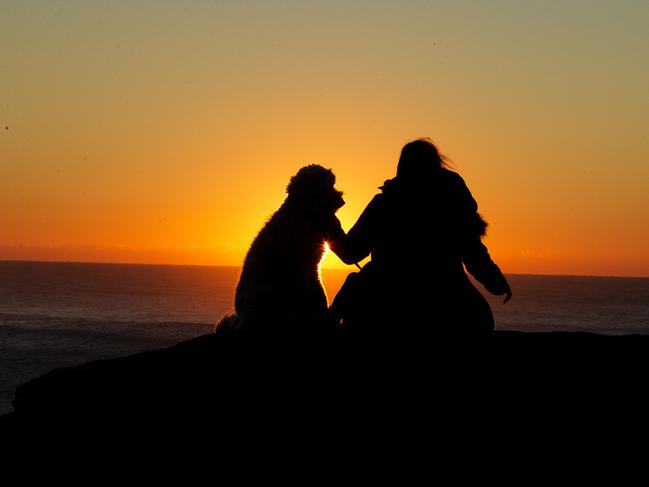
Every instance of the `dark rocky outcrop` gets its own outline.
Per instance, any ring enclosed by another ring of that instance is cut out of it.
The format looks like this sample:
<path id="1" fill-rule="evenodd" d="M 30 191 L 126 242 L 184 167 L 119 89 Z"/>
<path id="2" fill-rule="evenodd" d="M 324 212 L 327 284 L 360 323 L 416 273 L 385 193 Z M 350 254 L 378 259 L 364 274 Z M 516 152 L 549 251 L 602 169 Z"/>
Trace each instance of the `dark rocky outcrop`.
<path id="1" fill-rule="evenodd" d="M 17 388 L 13 413 L 0 418 L 2 478 L 18 477 L 24 480 L 119 479 L 136 476 L 150 481 L 233 474 L 241 480 L 254 473 L 297 475 L 299 467 L 324 474 L 352 457 L 357 466 L 359 452 L 378 454 L 399 445 L 406 449 L 414 445 L 412 437 L 437 438 L 447 429 L 480 431 L 485 428 L 512 428 L 514 416 L 535 421 L 517 423 L 531 434 L 539 420 L 581 416 L 612 397 L 623 404 L 643 404 L 645 375 L 649 370 L 649 336 L 612 337 L 585 333 L 532 333 L 498 332 L 480 338 L 452 337 L 426 340 L 395 336 L 364 339 L 348 336 L 259 339 L 226 331 L 197 338 L 169 348 L 52 371 Z"/>

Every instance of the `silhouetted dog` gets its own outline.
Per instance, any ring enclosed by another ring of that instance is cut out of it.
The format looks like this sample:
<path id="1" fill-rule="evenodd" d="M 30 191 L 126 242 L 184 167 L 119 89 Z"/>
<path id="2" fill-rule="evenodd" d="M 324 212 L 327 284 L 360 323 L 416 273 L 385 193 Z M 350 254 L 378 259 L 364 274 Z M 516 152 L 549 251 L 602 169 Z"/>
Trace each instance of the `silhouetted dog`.
<path id="1" fill-rule="evenodd" d="M 303 332 L 310 333 L 329 325 L 326 295 L 320 280 L 319 264 L 323 256 L 326 242 L 334 229 L 340 229 L 340 223 L 335 215 L 336 211 L 345 204 L 341 193 L 334 188 L 335 176 L 332 171 L 317 165 L 309 165 L 302 168 L 291 179 L 287 187 L 288 196 L 280 208 L 275 212 L 256 237 L 247 253 L 235 296 L 236 318 L 227 320 L 230 326 L 234 325 L 237 330 L 261 334 L 288 332 L 292 334 Z"/>

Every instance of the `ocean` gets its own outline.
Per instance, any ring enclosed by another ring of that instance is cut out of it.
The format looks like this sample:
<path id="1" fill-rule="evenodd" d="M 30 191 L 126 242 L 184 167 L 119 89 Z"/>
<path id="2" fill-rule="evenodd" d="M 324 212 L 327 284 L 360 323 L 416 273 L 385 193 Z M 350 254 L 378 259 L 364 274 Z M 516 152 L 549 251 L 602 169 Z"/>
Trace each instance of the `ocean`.
<path id="1" fill-rule="evenodd" d="M 218 319 L 232 310 L 234 290 L 239 273 L 238 267 L 181 266 L 17 262 L 0 262 L 0 415 L 10 411 L 15 386 L 55 368 L 76 365 L 92 360 L 109 358 L 167 346 L 210 332 Z M 649 278 L 587 277 L 527 275 L 508 275 L 514 298 L 507 304 L 483 291 L 492 306 L 497 329 L 527 331 L 586 331 L 607 334 L 649 334 Z M 329 299 L 333 297 L 350 271 L 324 269 L 323 280 Z"/>

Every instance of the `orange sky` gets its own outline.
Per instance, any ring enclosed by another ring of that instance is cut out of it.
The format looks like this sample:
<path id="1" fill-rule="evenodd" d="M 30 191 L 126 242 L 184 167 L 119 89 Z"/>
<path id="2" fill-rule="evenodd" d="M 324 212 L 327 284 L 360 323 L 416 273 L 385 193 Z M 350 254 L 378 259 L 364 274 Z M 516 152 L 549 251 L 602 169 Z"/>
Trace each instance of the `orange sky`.
<path id="1" fill-rule="evenodd" d="M 317 162 L 334 169 L 348 204 L 338 214 L 348 230 L 384 179 L 393 177 L 401 145 L 414 138 L 428 136 L 435 140 L 467 182 L 491 226 L 486 243 L 504 272 L 649 276 L 649 81 L 649 4 L 645 2 L 419 2 L 229 2 L 144 0 L 137 2 L 2 2 L 0 15 L 0 259 L 61 260 L 239 265 L 255 233 L 282 201 L 289 177 L 303 164 Z M 325 266 L 342 266 L 334 257 L 328 257 Z"/>

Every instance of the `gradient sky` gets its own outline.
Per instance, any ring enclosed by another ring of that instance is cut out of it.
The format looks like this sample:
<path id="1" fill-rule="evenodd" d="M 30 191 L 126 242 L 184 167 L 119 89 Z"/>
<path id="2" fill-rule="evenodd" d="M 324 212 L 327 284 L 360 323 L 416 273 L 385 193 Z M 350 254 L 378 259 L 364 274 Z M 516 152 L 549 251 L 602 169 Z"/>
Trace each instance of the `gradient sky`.
<path id="1" fill-rule="evenodd" d="M 334 169 L 348 204 L 338 213 L 347 230 L 385 179 L 393 176 L 400 149 L 405 142 L 424 135 L 433 138 L 467 182 L 491 226 L 486 244 L 505 273 L 533 273 L 649 276 L 649 1 L 255 1 L 11 1 L 1 0 L 0 13 L 0 259 L 61 260 L 239 265 L 252 239 L 266 218 L 281 204 L 289 177 L 303 164 L 317 162 Z M 326 266 L 343 265 L 328 256 Z M 426 256 L 413 256 L 410 266 Z"/>

